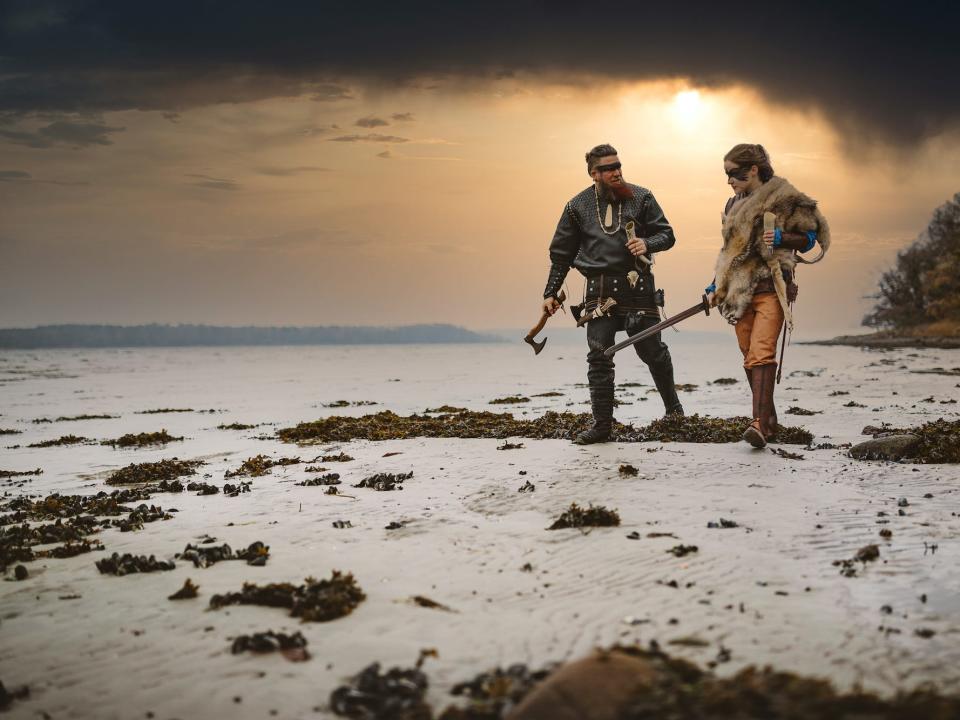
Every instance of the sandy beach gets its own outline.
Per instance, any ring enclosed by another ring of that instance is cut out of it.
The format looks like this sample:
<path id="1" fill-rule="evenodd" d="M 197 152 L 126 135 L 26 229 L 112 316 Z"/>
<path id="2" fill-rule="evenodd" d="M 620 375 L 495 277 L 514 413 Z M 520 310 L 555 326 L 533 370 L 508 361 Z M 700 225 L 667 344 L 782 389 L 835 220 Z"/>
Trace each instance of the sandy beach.
<path id="1" fill-rule="evenodd" d="M 520 448 L 501 450 L 503 439 L 426 438 L 296 445 L 276 439 L 277 429 L 333 415 L 359 416 L 385 410 L 407 415 L 446 405 L 536 418 L 549 410 L 587 412 L 584 349 L 557 336 L 539 357 L 523 345 L 57 351 L 0 353 L 0 429 L 20 431 L 2 436 L 0 470 L 44 472 L 0 480 L 4 504 L 18 497 L 107 492 L 106 478 L 125 466 L 174 458 L 204 461 L 187 481 L 250 483 L 250 491 L 235 496 L 159 493 L 148 500 L 173 516 L 128 533 L 109 527 L 93 535 L 106 550 L 25 563 L 29 577 L 15 582 L 11 565 L 0 588 L 0 679 L 9 691 L 27 685 L 30 697 L 14 701 L 7 715 L 14 718 L 195 718 L 329 717 L 329 693 L 373 661 L 409 668 L 424 648 L 437 649 L 423 666 L 430 678 L 429 701 L 437 711 L 456 701 L 449 688 L 492 667 L 523 663 L 535 668 L 580 657 L 596 647 L 655 640 L 671 653 L 728 675 L 750 664 L 832 679 L 841 689 L 859 685 L 885 695 L 929 683 L 948 693 L 960 693 L 960 603 L 957 541 L 960 534 L 959 466 L 855 461 L 841 445 L 863 441 L 865 425 L 911 427 L 939 418 L 958 419 L 960 353 L 954 350 L 869 350 L 794 344 L 777 394 L 780 423 L 807 427 L 814 435 L 812 446 L 784 445 L 798 460 L 735 443 L 614 443 L 582 448 L 564 440 L 509 439 Z M 718 334 L 669 334 L 679 382 L 697 386 L 680 395 L 688 412 L 725 418 L 746 413 L 749 404 L 732 337 Z M 242 585 L 329 578 L 333 570 L 352 573 L 366 597 L 349 615 L 329 622 L 301 622 L 282 608 L 254 606 L 209 607 L 212 595 L 239 591 Z M 645 367 L 627 354 L 618 357 L 618 420 L 644 426 L 663 411 Z M 201 569 L 174 555 L 210 536 L 239 550 L 258 540 L 269 547 L 269 561 L 259 568 L 234 559 Z M 294 663 L 276 654 L 230 653 L 235 636 L 268 630 L 304 634 L 312 659 Z M 602 505 L 619 513 L 620 527 L 546 530 L 571 503 Z M 94 562 L 116 552 L 174 560 L 174 570 L 116 576 L 99 573 Z M 154 447 L 123 449 L 99 442 L 162 429 L 182 439 Z M 224 478 L 250 457 L 303 459 L 258 477 Z M 880 557 L 846 578 L 834 561 L 848 559 L 867 544 L 878 544 Z M 398 491 L 351 487 L 377 473 L 412 473 Z M 339 494 L 296 484 L 331 471 L 340 474 Z M 97 442 L 39 448 L 27 446 L 72 434 Z M 200 587 L 196 600 L 168 601 L 188 577 Z M 491 406 L 490 400 L 515 394 L 529 401 Z M 319 457 L 343 452 L 353 460 L 321 463 Z M 102 419 L 56 420 L 83 414 L 111 415 Z M 219 429 L 233 422 L 256 426 L 245 430 Z M 785 414 L 792 405 L 818 414 Z M 713 528 L 723 518 L 737 527 Z"/>

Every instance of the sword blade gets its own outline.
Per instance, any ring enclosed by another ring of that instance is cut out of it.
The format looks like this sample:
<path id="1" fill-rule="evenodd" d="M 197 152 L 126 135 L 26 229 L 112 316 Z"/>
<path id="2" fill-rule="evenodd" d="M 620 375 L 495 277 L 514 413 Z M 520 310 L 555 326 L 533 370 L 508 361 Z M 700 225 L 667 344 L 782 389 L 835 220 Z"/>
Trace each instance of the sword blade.
<path id="1" fill-rule="evenodd" d="M 709 303 L 704 295 L 699 303 L 641 332 L 629 337 L 622 341 L 608 348 L 604 352 L 605 357 L 610 358 L 618 351 L 648 338 L 663 330 L 679 323 L 686 319 L 704 312 L 709 316 Z"/>

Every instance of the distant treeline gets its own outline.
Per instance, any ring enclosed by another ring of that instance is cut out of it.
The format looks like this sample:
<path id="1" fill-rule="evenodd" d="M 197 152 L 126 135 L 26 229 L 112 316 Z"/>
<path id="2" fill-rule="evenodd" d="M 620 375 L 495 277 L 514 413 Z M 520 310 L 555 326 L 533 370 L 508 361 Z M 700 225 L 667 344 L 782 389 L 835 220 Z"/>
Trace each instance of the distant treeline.
<path id="1" fill-rule="evenodd" d="M 960 325 L 960 192 L 950 201 L 936 209 L 928 227 L 911 245 L 899 253 L 894 267 L 881 277 L 876 307 L 863 319 L 865 325 L 902 332 L 925 328 L 936 334 L 955 334 Z"/>
<path id="2" fill-rule="evenodd" d="M 135 326 L 93 325 L 53 325 L 27 329 L 0 329 L 0 349 L 137 347 L 230 346 L 300 345 L 458 343 L 502 342 L 502 338 L 476 333 L 461 327 L 444 324 L 416 325 L 397 327 L 234 327 L 199 325 L 166 325 L 152 324 Z"/>

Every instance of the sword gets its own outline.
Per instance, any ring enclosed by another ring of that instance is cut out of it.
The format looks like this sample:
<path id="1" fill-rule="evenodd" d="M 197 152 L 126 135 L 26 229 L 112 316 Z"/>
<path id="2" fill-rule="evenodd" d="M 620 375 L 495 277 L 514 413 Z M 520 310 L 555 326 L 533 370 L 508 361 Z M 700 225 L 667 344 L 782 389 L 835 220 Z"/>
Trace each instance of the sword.
<path id="1" fill-rule="evenodd" d="M 709 303 L 705 294 L 699 303 L 673 316 L 608 348 L 604 352 L 605 358 L 612 358 L 616 352 L 650 337 L 667 328 L 675 325 L 702 312 L 709 316 Z"/>

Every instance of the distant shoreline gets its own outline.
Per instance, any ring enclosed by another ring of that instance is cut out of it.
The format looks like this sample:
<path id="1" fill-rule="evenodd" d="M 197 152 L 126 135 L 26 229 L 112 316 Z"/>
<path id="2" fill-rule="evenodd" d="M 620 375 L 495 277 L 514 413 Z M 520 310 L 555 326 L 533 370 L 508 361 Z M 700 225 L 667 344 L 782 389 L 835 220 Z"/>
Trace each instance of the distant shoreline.
<path id="1" fill-rule="evenodd" d="M 845 335 L 823 340 L 807 341 L 802 341 L 798 344 L 829 346 L 849 346 L 873 348 L 922 348 L 945 349 L 960 349 L 960 337 L 954 336 L 915 336 L 894 335 L 887 333 L 870 333 L 859 335 Z"/>
<path id="2" fill-rule="evenodd" d="M 504 339 L 493 334 L 479 333 L 458 326 L 443 324 L 429 324 L 392 327 L 341 326 L 291 327 L 240 327 L 197 325 L 155 325 L 130 326 L 102 325 L 55 325 L 20 329 L 14 328 L 0 329 L 0 349 L 76 349 L 158 347 L 295 346 L 503 343 Z"/>

